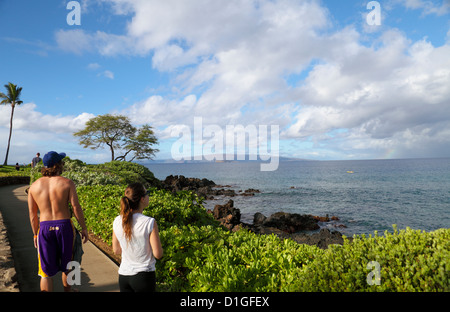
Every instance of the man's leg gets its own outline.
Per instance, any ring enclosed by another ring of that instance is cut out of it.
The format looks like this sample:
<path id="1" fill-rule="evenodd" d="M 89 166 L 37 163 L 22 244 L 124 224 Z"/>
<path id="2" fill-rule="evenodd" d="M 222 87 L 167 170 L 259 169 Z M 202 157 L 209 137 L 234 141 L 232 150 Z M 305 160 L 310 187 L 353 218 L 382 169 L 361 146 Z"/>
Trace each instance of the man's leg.
<path id="1" fill-rule="evenodd" d="M 63 272 L 62 275 L 62 281 L 65 293 L 66 292 L 79 292 L 79 290 L 75 288 L 71 288 L 73 287 L 67 282 L 67 275 L 70 271 L 66 273 Z"/>
<path id="2" fill-rule="evenodd" d="M 59 243 L 61 247 L 61 265 L 60 269 L 62 272 L 62 281 L 65 292 L 69 292 L 78 291 L 77 289 L 73 289 L 69 284 L 67 280 L 69 273 L 73 271 L 71 266 L 73 255 L 73 248 L 75 241 L 75 229 L 71 220 L 67 219 L 68 220 L 60 220 L 59 231 Z"/>
<path id="3" fill-rule="evenodd" d="M 71 291 L 71 287 L 67 282 L 67 277 L 66 273 L 63 272 L 62 275 L 62 282 L 64 289 L 65 292 L 69 292 Z"/>
<path id="4" fill-rule="evenodd" d="M 52 292 L 53 290 L 53 279 L 50 277 L 41 277 L 40 286 L 42 292 Z"/>

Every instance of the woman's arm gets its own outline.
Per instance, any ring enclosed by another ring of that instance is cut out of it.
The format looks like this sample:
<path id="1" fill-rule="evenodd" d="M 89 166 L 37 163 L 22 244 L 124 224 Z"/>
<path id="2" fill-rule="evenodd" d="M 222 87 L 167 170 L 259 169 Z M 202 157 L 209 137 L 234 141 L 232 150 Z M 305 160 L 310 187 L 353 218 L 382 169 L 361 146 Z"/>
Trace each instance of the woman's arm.
<path id="1" fill-rule="evenodd" d="M 159 234 L 159 232 L 156 220 L 155 220 L 153 229 L 150 235 L 150 244 L 152 248 L 153 252 L 153 256 L 157 259 L 161 259 L 163 256 L 163 249 L 161 245 Z"/>
<path id="2" fill-rule="evenodd" d="M 114 254 L 119 255 L 121 255 L 122 251 L 120 245 L 120 244 L 113 230 L 112 245 Z"/>

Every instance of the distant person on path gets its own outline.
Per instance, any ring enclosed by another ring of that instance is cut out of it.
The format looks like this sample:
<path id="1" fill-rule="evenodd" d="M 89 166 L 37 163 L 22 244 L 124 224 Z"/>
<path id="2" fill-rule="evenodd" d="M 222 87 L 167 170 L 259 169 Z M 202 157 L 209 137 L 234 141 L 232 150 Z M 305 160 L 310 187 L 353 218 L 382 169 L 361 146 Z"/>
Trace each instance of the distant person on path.
<path id="1" fill-rule="evenodd" d="M 35 181 L 29 189 L 28 196 L 28 203 L 31 226 L 34 234 L 34 244 L 38 251 L 39 274 L 41 278 L 40 286 L 42 291 L 53 291 L 53 277 L 57 272 L 62 271 L 62 280 L 65 292 L 72 291 L 71 287 L 67 282 L 67 265 L 72 259 L 73 248 L 75 237 L 75 229 L 71 220 L 71 213 L 69 207 L 69 203 L 72 205 L 74 214 L 82 229 L 81 234 L 85 244 L 88 239 L 88 235 L 83 212 L 79 203 L 75 185 L 73 181 L 64 177 L 60 176 L 63 170 L 63 164 L 62 160 L 66 155 L 63 153 L 59 154 L 53 151 L 44 155 L 43 162 L 45 166 L 42 170 L 43 177 Z M 40 214 L 38 219 L 38 210 Z"/>
<path id="2" fill-rule="evenodd" d="M 36 157 L 33 158 L 32 161 L 31 165 L 33 169 L 42 159 L 40 157 L 40 153 L 38 153 L 37 152 Z"/>
<path id="3" fill-rule="evenodd" d="M 115 254 L 122 254 L 121 263 L 119 269 L 119 286 L 121 292 L 151 292 L 156 290 L 156 280 L 155 269 L 156 259 L 162 258 L 163 254 L 163 250 L 161 245 L 157 223 L 155 219 L 151 217 L 145 216 L 142 213 L 149 203 L 149 193 L 141 183 L 135 183 L 128 186 L 125 191 L 125 196 L 120 200 L 121 210 L 120 215 L 116 217 L 113 223 L 113 250 Z"/>

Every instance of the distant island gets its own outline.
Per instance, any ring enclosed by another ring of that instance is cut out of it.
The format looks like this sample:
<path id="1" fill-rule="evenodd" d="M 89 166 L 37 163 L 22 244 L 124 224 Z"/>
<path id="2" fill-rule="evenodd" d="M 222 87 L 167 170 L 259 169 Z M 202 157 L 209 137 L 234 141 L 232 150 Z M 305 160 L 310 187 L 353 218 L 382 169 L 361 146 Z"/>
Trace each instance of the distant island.
<path id="1" fill-rule="evenodd" d="M 198 163 L 223 163 L 246 162 L 253 162 L 258 163 L 263 162 L 267 162 L 266 160 L 262 160 L 259 156 L 251 155 L 244 155 L 246 156 L 240 155 L 231 156 L 229 155 L 225 155 L 219 158 L 212 155 L 208 155 L 208 159 L 204 157 L 200 160 L 190 159 L 192 160 L 179 160 L 179 161 L 172 159 L 161 159 L 148 161 L 144 161 L 138 162 L 143 165 L 159 163 L 165 163 L 169 164 L 171 163 L 176 164 L 180 164 L 187 163 L 185 164 Z M 294 158 L 290 157 L 279 157 L 279 162 L 302 161 L 313 161 L 309 159 Z M 218 158 L 224 160 L 217 160 Z"/>

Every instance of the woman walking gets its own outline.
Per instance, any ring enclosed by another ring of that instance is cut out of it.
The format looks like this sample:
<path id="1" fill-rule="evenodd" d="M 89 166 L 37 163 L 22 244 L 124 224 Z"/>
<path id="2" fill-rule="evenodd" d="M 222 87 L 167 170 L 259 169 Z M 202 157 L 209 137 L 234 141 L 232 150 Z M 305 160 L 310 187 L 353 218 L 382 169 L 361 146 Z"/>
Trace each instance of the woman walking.
<path id="1" fill-rule="evenodd" d="M 121 200 L 121 214 L 113 221 L 113 250 L 115 254 L 121 254 L 122 259 L 119 269 L 119 286 L 121 292 L 144 292 L 155 291 L 156 284 L 155 269 L 156 259 L 162 258 L 163 254 L 163 250 L 160 241 L 158 227 L 155 219 L 151 217 L 145 216 L 142 213 L 149 203 L 149 193 L 141 183 L 135 183 L 128 186 L 125 191 L 125 195 Z"/>

